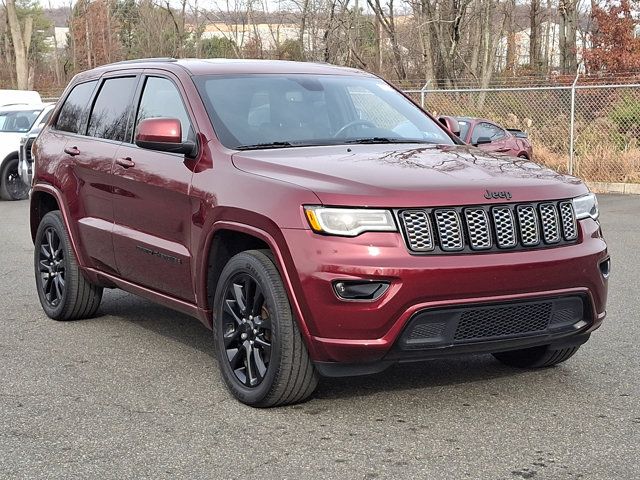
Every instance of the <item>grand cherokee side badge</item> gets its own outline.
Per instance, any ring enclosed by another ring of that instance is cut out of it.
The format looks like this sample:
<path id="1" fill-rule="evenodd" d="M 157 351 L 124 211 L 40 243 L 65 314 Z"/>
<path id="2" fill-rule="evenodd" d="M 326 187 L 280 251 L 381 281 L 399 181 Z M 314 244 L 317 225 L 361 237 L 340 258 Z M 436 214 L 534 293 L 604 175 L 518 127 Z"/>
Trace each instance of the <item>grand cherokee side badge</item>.
<path id="1" fill-rule="evenodd" d="M 512 194 L 508 191 L 492 192 L 488 190 L 485 191 L 484 197 L 487 199 L 497 199 L 502 198 L 508 200 L 512 199 Z"/>

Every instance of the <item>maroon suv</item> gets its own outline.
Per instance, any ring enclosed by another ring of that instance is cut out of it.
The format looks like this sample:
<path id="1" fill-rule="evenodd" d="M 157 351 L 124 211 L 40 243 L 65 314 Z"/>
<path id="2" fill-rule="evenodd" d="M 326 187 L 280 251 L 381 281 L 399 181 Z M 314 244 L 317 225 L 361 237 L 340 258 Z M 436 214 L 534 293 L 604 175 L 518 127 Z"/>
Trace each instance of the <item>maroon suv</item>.
<path id="1" fill-rule="evenodd" d="M 580 181 L 517 159 L 491 156 L 459 140 L 406 97 L 378 77 L 356 70 L 316 64 L 266 61 L 159 59 L 112 64 L 75 76 L 33 148 L 36 161 L 31 207 L 37 289 L 45 313 L 58 321 L 94 316 L 104 288 L 121 288 L 193 316 L 212 329 L 221 375 L 239 401 L 260 407 L 299 402 L 315 391 L 318 375 L 337 376 L 378 372 L 391 364 L 461 353 L 490 353 L 506 364 L 519 367 L 546 367 L 569 359 L 604 319 L 610 258 L 599 226 L 597 200 Z"/>

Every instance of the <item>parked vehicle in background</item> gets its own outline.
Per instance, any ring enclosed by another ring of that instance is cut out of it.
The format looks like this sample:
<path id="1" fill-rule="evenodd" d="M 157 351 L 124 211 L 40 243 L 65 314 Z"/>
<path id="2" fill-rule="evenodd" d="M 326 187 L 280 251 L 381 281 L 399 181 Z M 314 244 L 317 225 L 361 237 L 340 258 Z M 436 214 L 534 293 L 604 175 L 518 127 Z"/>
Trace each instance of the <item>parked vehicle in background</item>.
<path id="1" fill-rule="evenodd" d="M 601 324 L 605 316 L 610 261 L 600 227 L 597 199 L 580 180 L 505 155 L 489 155 L 469 146 L 389 84 L 366 72 L 323 64 L 278 61 L 149 59 L 108 65 L 77 75 L 33 145 L 35 164 L 30 214 L 36 288 L 44 312 L 56 321 L 90 317 L 97 312 L 104 288 L 121 288 L 196 317 L 210 329 L 220 372 L 233 396 L 250 405 L 265 407 L 304 401 L 315 389 L 319 375 L 340 376 L 375 373 L 393 364 L 457 354 L 485 353 L 512 367 L 545 368 L 568 360 Z"/>
<path id="2" fill-rule="evenodd" d="M 7 200 L 16 200 L 25 199 L 28 195 L 29 189 L 20 176 L 18 169 L 19 159 L 20 140 L 37 122 L 43 111 L 49 104 L 38 103 L 34 104 L 15 105 L 0 107 L 0 198 Z"/>
<path id="3" fill-rule="evenodd" d="M 30 188 L 32 179 L 33 169 L 33 164 L 31 148 L 34 142 L 41 130 L 48 120 L 55 106 L 54 102 L 45 106 L 30 131 L 23 137 L 20 140 L 19 150 L 18 173 L 24 184 Z"/>
<path id="4" fill-rule="evenodd" d="M 0 107 L 9 105 L 32 104 L 37 104 L 43 102 L 40 95 L 37 91 L 19 90 L 12 90 L 0 89 Z"/>
<path id="5" fill-rule="evenodd" d="M 488 152 L 497 153 L 503 153 L 511 156 L 530 159 L 532 158 L 532 146 L 526 133 L 518 129 L 508 129 L 503 127 L 492 121 L 483 118 L 461 117 L 453 117 L 458 123 L 460 129 L 459 132 L 454 132 L 466 143 L 480 148 Z M 441 122 L 446 117 L 440 117 Z"/>

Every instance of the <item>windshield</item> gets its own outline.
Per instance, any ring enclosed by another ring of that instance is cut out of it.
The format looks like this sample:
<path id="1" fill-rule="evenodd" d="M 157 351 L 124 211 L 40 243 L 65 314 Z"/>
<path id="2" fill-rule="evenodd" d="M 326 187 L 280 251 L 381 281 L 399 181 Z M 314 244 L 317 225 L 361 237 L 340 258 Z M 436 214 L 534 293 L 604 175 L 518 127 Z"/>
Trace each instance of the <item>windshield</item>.
<path id="1" fill-rule="evenodd" d="M 28 132 L 37 118 L 41 111 L 42 110 L 25 110 L 21 111 L 6 111 L 0 112 L 0 132 Z"/>
<path id="2" fill-rule="evenodd" d="M 203 76 L 196 78 L 196 82 L 220 141 L 228 148 L 243 149 L 359 143 L 430 143 L 453 145 L 453 141 L 436 123 L 411 102 L 380 79 L 332 75 L 265 75 L 235 76 Z"/>

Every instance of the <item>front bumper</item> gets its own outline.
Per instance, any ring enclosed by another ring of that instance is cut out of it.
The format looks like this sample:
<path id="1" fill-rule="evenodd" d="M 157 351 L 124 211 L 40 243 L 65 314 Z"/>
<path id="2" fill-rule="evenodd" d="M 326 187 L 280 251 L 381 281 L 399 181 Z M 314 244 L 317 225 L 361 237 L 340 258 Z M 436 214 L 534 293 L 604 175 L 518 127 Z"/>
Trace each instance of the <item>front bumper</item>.
<path id="1" fill-rule="evenodd" d="M 293 259 L 294 271 L 289 272 L 293 282 L 294 293 L 308 331 L 309 350 L 314 361 L 356 364 L 375 362 L 413 360 L 448 354 L 506 350 L 567 340 L 569 336 L 578 341 L 597 328 L 604 319 L 607 293 L 607 280 L 600 270 L 600 264 L 609 257 L 598 222 L 589 219 L 580 221 L 580 236 L 576 245 L 506 252 L 418 256 L 408 253 L 400 234 L 368 233 L 351 239 L 317 235 L 308 230 L 284 230 L 284 236 Z M 411 319 L 418 313 L 432 310 L 473 305 L 498 305 L 516 302 L 579 296 L 584 302 L 584 319 L 576 329 L 565 332 L 551 332 L 548 336 L 528 335 L 457 344 L 453 341 L 430 345 L 407 352 L 398 347 L 398 342 Z M 388 281 L 390 285 L 384 295 L 372 302 L 350 302 L 339 299 L 333 290 L 333 281 L 364 280 Z"/>

